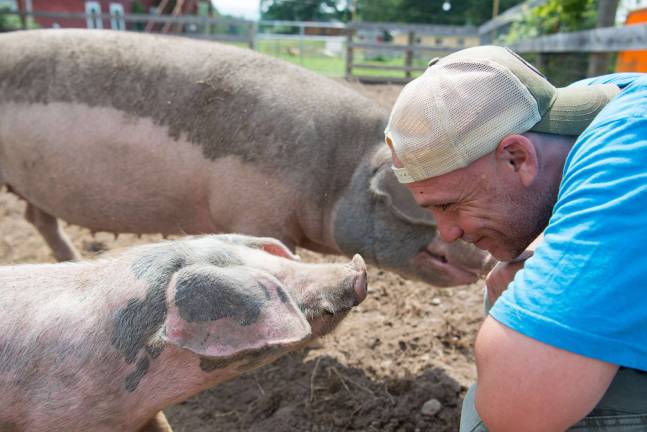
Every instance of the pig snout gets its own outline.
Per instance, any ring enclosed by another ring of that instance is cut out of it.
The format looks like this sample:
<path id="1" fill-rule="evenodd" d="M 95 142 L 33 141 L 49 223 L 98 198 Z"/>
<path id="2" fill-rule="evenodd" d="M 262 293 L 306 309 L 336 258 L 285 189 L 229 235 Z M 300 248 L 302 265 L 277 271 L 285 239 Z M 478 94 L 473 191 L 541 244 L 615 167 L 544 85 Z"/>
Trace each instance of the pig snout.
<path id="1" fill-rule="evenodd" d="M 414 258 L 417 267 L 432 272 L 436 279 L 434 284 L 440 286 L 450 286 L 473 283 L 488 273 L 496 262 L 489 253 L 480 250 L 461 240 L 450 243 L 446 243 L 437 236 L 419 252 Z"/>
<path id="2" fill-rule="evenodd" d="M 354 285 L 354 290 L 355 300 L 353 306 L 359 305 L 367 296 L 368 284 L 367 272 L 366 265 L 363 259 L 359 254 L 355 254 L 351 262 L 351 265 L 358 274 L 355 278 Z"/>
<path id="3" fill-rule="evenodd" d="M 303 264 L 309 267 L 307 271 L 299 271 L 299 275 L 308 274 L 307 280 L 296 281 L 288 285 L 298 286 L 294 297 L 312 327 L 313 336 L 321 336 L 331 331 L 346 315 L 353 307 L 358 305 L 367 297 L 367 277 L 366 264 L 360 255 L 355 255 L 348 264 L 313 265 Z"/>

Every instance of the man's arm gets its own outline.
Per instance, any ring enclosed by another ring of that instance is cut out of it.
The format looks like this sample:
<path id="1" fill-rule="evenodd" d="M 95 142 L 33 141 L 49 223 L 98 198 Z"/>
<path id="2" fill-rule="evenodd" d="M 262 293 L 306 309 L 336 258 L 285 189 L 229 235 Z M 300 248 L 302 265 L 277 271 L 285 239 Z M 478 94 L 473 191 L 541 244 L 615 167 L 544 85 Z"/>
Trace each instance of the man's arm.
<path id="1" fill-rule="evenodd" d="M 489 317 L 487 317 L 477 337 L 475 350 L 478 375 L 476 398 L 476 408 L 481 418 L 492 432 L 509 431 L 542 432 L 563 431 L 587 415 L 601 399 L 618 370 L 617 366 L 556 348 L 525 336 Z"/>

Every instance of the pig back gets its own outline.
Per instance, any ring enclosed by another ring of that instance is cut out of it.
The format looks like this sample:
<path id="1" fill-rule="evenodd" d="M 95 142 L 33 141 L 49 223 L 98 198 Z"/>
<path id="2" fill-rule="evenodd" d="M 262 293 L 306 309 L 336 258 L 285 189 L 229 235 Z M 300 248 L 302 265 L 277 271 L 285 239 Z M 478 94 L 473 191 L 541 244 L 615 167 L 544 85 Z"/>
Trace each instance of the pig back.
<path id="1" fill-rule="evenodd" d="M 289 64 L 252 51 L 212 42 L 122 32 L 75 30 L 36 30 L 0 35 L 0 103 L 43 104 L 61 102 L 116 109 L 123 113 L 124 121 L 145 118 L 166 129 L 169 138 L 178 141 L 183 138 L 199 148 L 205 159 L 213 160 L 233 155 L 273 175 L 279 174 L 312 193 L 338 190 L 348 183 L 359 160 L 381 140 L 388 112 L 344 85 Z"/>

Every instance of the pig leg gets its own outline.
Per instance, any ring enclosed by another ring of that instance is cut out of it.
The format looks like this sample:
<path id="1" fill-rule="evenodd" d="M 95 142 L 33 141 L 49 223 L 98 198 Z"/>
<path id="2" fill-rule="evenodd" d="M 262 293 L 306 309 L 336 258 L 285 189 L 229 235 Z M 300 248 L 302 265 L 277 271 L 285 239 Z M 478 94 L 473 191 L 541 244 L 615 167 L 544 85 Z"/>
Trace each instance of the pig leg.
<path id="1" fill-rule="evenodd" d="M 40 209 L 27 201 L 27 206 L 25 212 L 25 219 L 33 225 L 37 229 L 51 249 L 57 261 L 75 261 L 80 260 L 80 256 L 70 241 L 60 227 L 56 218 Z"/>
<path id="2" fill-rule="evenodd" d="M 172 429 L 165 416 L 161 410 L 137 432 L 172 432 Z"/>

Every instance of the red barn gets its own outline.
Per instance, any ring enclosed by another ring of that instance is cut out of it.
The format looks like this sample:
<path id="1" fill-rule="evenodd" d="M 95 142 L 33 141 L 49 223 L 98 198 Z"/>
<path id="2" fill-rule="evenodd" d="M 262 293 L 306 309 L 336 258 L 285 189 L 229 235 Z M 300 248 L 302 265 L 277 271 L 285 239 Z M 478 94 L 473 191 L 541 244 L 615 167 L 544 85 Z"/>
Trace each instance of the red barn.
<path id="1" fill-rule="evenodd" d="M 35 16 L 35 21 L 43 28 L 52 27 L 100 28 L 107 29 L 126 30 L 126 24 L 122 18 L 124 14 L 140 13 L 149 14 L 172 14 L 176 9 L 181 14 L 197 14 L 199 0 L 23 0 L 25 9 L 29 12 L 70 12 L 87 14 L 85 19 L 53 18 Z M 112 14 L 110 19 L 100 19 L 92 14 Z M 135 27 L 132 23 L 128 23 L 128 28 Z"/>

